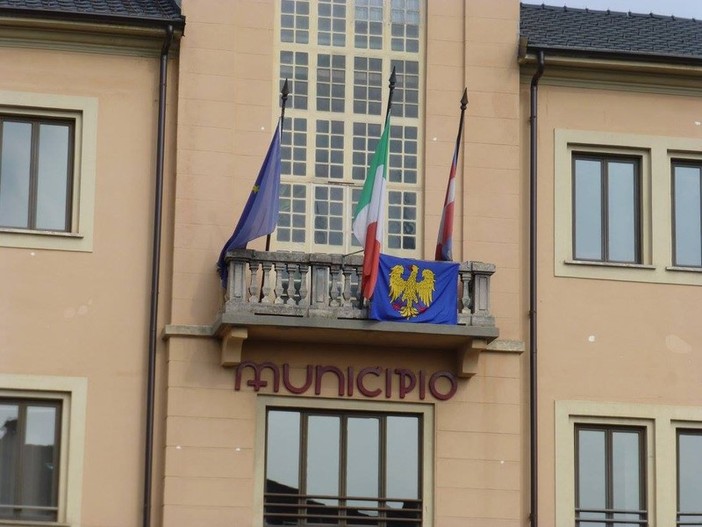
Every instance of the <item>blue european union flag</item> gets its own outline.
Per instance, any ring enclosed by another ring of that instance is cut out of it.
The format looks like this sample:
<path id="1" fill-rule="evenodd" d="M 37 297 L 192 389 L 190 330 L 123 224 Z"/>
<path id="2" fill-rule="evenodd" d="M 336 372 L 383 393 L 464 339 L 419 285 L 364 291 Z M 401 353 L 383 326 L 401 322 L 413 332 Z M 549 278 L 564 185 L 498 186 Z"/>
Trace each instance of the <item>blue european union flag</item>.
<path id="1" fill-rule="evenodd" d="M 232 249 L 245 248 L 248 242 L 259 237 L 272 233 L 276 226 L 279 210 L 279 194 L 281 167 L 281 138 L 279 121 L 265 159 L 238 223 L 232 235 L 222 249 L 218 260 L 217 267 L 222 280 L 223 287 L 226 287 L 228 270 L 225 261 L 226 252 Z"/>
<path id="2" fill-rule="evenodd" d="M 370 306 L 369 317 L 375 320 L 443 324 L 457 324 L 458 263 L 407 259 L 380 254 L 378 277 L 374 294 Z"/>

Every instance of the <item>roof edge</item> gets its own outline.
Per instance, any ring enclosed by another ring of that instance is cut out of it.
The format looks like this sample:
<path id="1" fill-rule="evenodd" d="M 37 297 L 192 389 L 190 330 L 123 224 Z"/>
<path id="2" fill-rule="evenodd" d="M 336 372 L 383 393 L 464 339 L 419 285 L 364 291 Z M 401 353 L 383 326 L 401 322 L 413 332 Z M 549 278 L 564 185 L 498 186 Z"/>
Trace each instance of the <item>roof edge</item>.
<path id="1" fill-rule="evenodd" d="M 701 19 L 671 15 L 667 15 L 657 14 L 652 12 L 646 13 L 631 11 L 622 11 L 610 9 L 600 9 L 582 8 L 563 6 L 547 5 L 543 3 L 535 3 L 520 1 L 520 7 L 527 9 L 531 9 L 535 10 L 539 9 L 551 11 L 572 12 L 605 14 L 626 17 L 632 17 L 655 18 L 663 20 L 680 20 L 687 21 L 702 22 Z"/>
<path id="2" fill-rule="evenodd" d="M 616 57 L 570 56 L 545 53 L 545 77 L 550 73 L 560 77 L 564 76 L 576 78 L 581 74 L 596 77 L 615 74 L 623 78 L 631 74 L 661 76 L 671 79 L 689 78 L 694 80 L 695 85 L 699 85 L 699 80 L 702 75 L 702 61 L 681 63 L 673 63 L 669 61 L 621 60 Z M 518 63 L 523 72 L 537 65 L 537 53 L 530 52 L 518 58 Z"/>
<path id="3" fill-rule="evenodd" d="M 702 56 L 695 56 L 666 53 L 657 53 L 635 52 L 604 50 L 600 48 L 568 48 L 556 46 L 540 45 L 532 45 L 527 43 L 525 49 L 526 53 L 531 53 L 536 54 L 541 51 L 548 55 L 555 55 L 559 57 L 570 57 L 582 59 L 615 60 L 613 61 L 640 63 L 656 63 L 680 65 L 691 65 L 702 66 Z"/>
<path id="4" fill-rule="evenodd" d="M 52 11 L 40 9 L 22 8 L 4 8 L 0 7 L 0 17 L 24 19 L 52 20 L 98 24 L 146 27 L 164 27 L 171 25 L 178 31 L 183 32 L 186 23 L 185 16 L 181 14 L 178 18 L 142 17 L 119 15 L 106 15 L 90 13 Z"/>

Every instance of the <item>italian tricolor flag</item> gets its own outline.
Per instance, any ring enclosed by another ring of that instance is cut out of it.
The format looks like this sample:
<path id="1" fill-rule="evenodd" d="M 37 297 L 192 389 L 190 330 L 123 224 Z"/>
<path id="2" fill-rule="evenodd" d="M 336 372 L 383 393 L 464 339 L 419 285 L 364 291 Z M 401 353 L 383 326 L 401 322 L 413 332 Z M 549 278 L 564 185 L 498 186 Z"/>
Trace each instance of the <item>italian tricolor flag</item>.
<path id="1" fill-rule="evenodd" d="M 389 114 L 378 145 L 372 158 L 362 192 L 354 214 L 353 223 L 353 233 L 364 248 L 364 256 L 361 286 L 363 295 L 367 300 L 372 297 L 376 282 L 385 221 L 387 174 L 389 123 Z"/>

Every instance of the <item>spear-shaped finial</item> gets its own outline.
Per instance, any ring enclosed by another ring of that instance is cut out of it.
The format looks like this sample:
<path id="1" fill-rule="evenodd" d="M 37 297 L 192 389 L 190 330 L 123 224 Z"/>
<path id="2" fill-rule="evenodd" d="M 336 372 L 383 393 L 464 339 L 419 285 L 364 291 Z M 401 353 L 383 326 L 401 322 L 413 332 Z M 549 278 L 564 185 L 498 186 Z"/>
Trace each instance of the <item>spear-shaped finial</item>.
<path id="1" fill-rule="evenodd" d="M 283 86 L 281 90 L 281 123 L 284 118 L 287 99 L 289 94 L 288 79 L 286 78 L 284 82 Z"/>
<path id="2" fill-rule="evenodd" d="M 396 69 L 394 65 L 389 79 L 389 95 L 387 108 L 386 113 L 386 122 L 390 113 L 392 102 L 393 93 L 396 85 Z"/>
<path id="3" fill-rule="evenodd" d="M 461 99 L 461 114 L 458 133 L 456 141 L 456 152 L 458 152 L 459 147 L 462 135 L 463 126 L 464 118 L 464 114 L 468 104 L 467 87 L 464 90 L 463 95 Z"/>

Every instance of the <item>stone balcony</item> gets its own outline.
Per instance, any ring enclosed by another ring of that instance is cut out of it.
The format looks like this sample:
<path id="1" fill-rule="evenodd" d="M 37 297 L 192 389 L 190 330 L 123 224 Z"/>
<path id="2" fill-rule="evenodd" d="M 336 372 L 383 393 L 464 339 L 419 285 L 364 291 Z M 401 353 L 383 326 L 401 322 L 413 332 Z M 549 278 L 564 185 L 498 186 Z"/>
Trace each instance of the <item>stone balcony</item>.
<path id="1" fill-rule="evenodd" d="M 242 343 L 247 339 L 324 343 L 351 342 L 362 345 L 416 349 L 456 350 L 460 371 L 467 376 L 473 374 L 478 352 L 499 335 L 490 311 L 490 279 L 496 268 L 493 264 L 470 261 L 460 263 L 456 300 L 458 325 L 418 324 L 368 320 L 367 306 L 359 291 L 363 256 L 277 251 L 269 252 L 241 249 L 230 251 L 226 256 L 229 272 L 223 309 L 213 327 L 213 332 L 222 338 L 222 365 L 234 365 L 240 363 Z"/>

